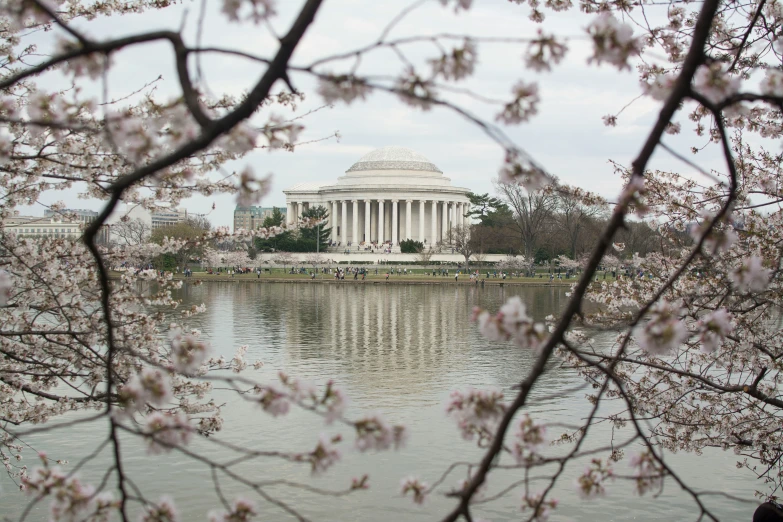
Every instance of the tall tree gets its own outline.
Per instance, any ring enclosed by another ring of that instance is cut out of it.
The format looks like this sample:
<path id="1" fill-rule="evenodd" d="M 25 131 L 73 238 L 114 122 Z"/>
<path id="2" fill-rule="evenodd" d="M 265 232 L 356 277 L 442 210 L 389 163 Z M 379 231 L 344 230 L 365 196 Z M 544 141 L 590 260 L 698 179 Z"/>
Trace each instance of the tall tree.
<path id="1" fill-rule="evenodd" d="M 603 198 L 579 188 L 566 185 L 560 184 L 552 186 L 549 190 L 553 192 L 556 198 L 556 210 L 554 222 L 557 230 L 568 238 L 569 246 L 569 256 L 575 260 L 579 254 L 577 250 L 580 245 L 580 240 L 584 234 L 586 228 L 597 219 L 603 218 L 608 214 L 607 203 Z"/>
<path id="2" fill-rule="evenodd" d="M 468 197 L 471 203 L 471 209 L 467 214 L 467 216 L 478 219 L 481 225 L 490 226 L 498 226 L 506 223 L 511 216 L 511 212 L 507 204 L 500 199 L 491 196 L 487 193 L 481 195 L 469 192 Z"/>
<path id="3" fill-rule="evenodd" d="M 265 217 L 262 225 L 264 228 L 279 227 L 283 225 L 286 216 L 282 213 L 281 209 L 277 207 L 273 207 L 271 215 Z"/>
<path id="4" fill-rule="evenodd" d="M 551 190 L 528 190 L 517 184 L 496 183 L 496 189 L 501 196 L 511 209 L 513 213 L 512 226 L 522 242 L 524 249 L 524 257 L 528 259 L 535 259 L 537 248 L 544 233 L 553 220 L 553 214 L 557 207 L 557 199 Z"/>
<path id="5" fill-rule="evenodd" d="M 314 246 L 316 241 L 320 240 L 320 246 L 318 250 L 325 252 L 328 246 L 332 228 L 327 226 L 329 213 L 326 207 L 319 205 L 304 210 L 302 214 L 302 225 L 300 226 L 299 233 L 301 240 L 312 242 Z"/>
<path id="6" fill-rule="evenodd" d="M 470 263 L 470 259 L 473 254 L 479 250 L 480 243 L 475 236 L 473 232 L 473 228 L 469 226 L 458 225 L 449 229 L 447 239 L 448 244 L 458 253 L 462 255 L 464 259 L 465 267 L 469 269 Z"/>

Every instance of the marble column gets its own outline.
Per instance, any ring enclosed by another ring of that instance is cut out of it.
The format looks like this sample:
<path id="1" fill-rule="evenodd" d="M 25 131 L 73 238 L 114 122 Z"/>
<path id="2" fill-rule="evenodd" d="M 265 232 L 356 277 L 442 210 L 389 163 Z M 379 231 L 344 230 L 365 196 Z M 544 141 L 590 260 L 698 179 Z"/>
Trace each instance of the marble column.
<path id="1" fill-rule="evenodd" d="M 333 221 L 332 230 L 332 241 L 336 242 L 339 241 L 338 229 L 339 221 L 339 201 L 333 201 L 332 204 L 333 208 L 332 215 L 332 223 Z"/>
<path id="2" fill-rule="evenodd" d="M 342 245 L 340 246 L 346 246 L 348 241 L 347 220 L 347 200 L 343 200 L 342 203 L 341 225 Z"/>
<path id="3" fill-rule="evenodd" d="M 365 200 L 364 226 L 365 234 L 365 239 L 364 237 L 365 242 L 369 243 L 371 239 L 371 200 Z"/>
<path id="4" fill-rule="evenodd" d="M 463 224 L 465 227 L 469 227 L 470 221 L 469 217 L 467 215 L 470 211 L 470 204 L 466 202 L 463 206 Z"/>
<path id="5" fill-rule="evenodd" d="M 352 200 L 353 207 L 352 210 L 353 214 L 352 223 L 353 221 L 352 230 L 352 236 L 351 240 L 352 244 L 359 244 L 358 224 L 359 208 L 358 204 L 358 200 Z"/>
<path id="6" fill-rule="evenodd" d="M 419 234 L 418 241 L 424 243 L 424 230 L 425 206 L 426 200 L 420 200 L 419 205 Z"/>
<path id="7" fill-rule="evenodd" d="M 456 205 L 455 216 L 454 220 L 455 226 L 463 227 L 462 226 L 462 211 L 463 205 L 461 202 L 457 202 Z"/>
<path id="8" fill-rule="evenodd" d="M 392 200 L 392 246 L 397 245 L 398 241 L 398 200 Z"/>
<path id="9" fill-rule="evenodd" d="M 384 204 L 383 200 L 378 199 L 378 235 L 377 240 L 378 244 L 383 244 L 384 234 Z"/>
<path id="10" fill-rule="evenodd" d="M 449 206 L 448 202 L 443 202 L 442 223 L 441 231 L 442 233 L 442 239 L 445 243 L 448 237 L 448 206 Z"/>
<path id="11" fill-rule="evenodd" d="M 412 200 L 406 200 L 406 226 L 405 239 L 408 240 L 412 239 Z"/>
<path id="12" fill-rule="evenodd" d="M 435 199 L 432 202 L 431 229 L 432 234 L 431 241 L 431 246 L 434 246 L 438 242 L 437 225 L 437 209 L 438 203 Z"/>
<path id="13" fill-rule="evenodd" d="M 286 222 L 286 223 L 291 225 L 294 212 L 293 209 L 293 204 L 291 203 L 287 203 Z"/>

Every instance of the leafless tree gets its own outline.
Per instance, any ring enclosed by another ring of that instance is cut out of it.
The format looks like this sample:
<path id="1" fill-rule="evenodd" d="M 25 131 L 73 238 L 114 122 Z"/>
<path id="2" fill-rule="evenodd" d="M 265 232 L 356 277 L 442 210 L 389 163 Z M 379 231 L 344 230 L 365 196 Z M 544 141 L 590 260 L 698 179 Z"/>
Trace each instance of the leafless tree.
<path id="1" fill-rule="evenodd" d="M 422 248 L 416 255 L 416 261 L 423 265 L 428 265 L 432 258 L 435 252 L 431 247 L 429 248 Z"/>
<path id="2" fill-rule="evenodd" d="M 287 252 L 279 252 L 274 255 L 271 260 L 273 264 L 278 265 L 282 265 L 286 273 L 287 271 L 287 266 L 292 266 L 295 261 L 294 257 L 291 253 Z"/>
<path id="3" fill-rule="evenodd" d="M 555 229 L 561 234 L 568 238 L 570 259 L 576 259 L 580 245 L 580 241 L 583 237 L 586 228 L 596 219 L 604 220 L 608 212 L 606 202 L 601 198 L 595 196 L 583 190 L 565 185 L 558 185 L 552 190 L 556 198 L 556 211 L 553 222 Z"/>
<path id="4" fill-rule="evenodd" d="M 523 244 L 525 258 L 534 260 L 537 247 L 546 228 L 551 222 L 553 218 L 553 213 L 557 207 L 557 198 L 553 192 L 543 190 L 529 191 L 519 185 L 513 184 L 495 183 L 496 189 L 502 198 L 507 201 L 513 212 L 514 219 L 512 225 L 518 234 Z"/>
<path id="5" fill-rule="evenodd" d="M 466 269 L 470 264 L 470 257 L 478 250 L 476 239 L 472 236 L 472 231 L 470 226 L 457 225 L 449 229 L 447 239 L 453 249 L 464 257 Z"/>
<path id="6" fill-rule="evenodd" d="M 138 218 L 129 218 L 125 220 L 121 220 L 115 224 L 111 225 L 110 229 L 111 241 L 123 245 L 140 245 L 148 242 L 152 231 L 151 226 L 143 220 Z"/>

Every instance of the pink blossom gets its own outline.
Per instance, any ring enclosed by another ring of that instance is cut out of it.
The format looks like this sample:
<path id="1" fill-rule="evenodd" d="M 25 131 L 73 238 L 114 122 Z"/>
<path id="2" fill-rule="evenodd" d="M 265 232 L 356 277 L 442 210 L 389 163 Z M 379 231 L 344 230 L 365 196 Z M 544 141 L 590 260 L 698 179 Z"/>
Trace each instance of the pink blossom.
<path id="1" fill-rule="evenodd" d="M 247 522 L 257 515 L 257 509 L 254 502 L 243 497 L 236 497 L 232 503 L 230 511 L 213 511 L 209 513 L 209 522 Z"/>
<path id="2" fill-rule="evenodd" d="M 341 440 L 340 436 L 329 438 L 327 435 L 323 434 L 319 437 L 319 441 L 314 450 L 305 457 L 311 464 L 311 470 L 314 475 L 319 474 L 325 471 L 340 460 L 341 454 L 339 450 L 333 444 Z"/>
<path id="3" fill-rule="evenodd" d="M 498 389 L 481 390 L 469 388 L 465 393 L 455 390 L 451 392 L 450 400 L 446 407 L 446 413 L 455 419 L 464 439 L 468 441 L 478 434 L 480 440 L 491 437 L 496 424 L 506 411 L 506 406 L 503 400 L 503 393 Z"/>
<path id="4" fill-rule="evenodd" d="M 521 509 L 524 513 L 528 510 L 533 510 L 530 518 L 531 522 L 544 522 L 548 521 L 551 511 L 556 508 L 558 501 L 554 499 L 545 500 L 543 496 L 543 492 L 537 493 L 527 493 L 523 496 Z"/>
<path id="5" fill-rule="evenodd" d="M 734 327 L 733 320 L 733 316 L 723 307 L 700 319 L 699 324 L 701 331 L 700 339 L 701 345 L 701 350 L 706 353 L 714 353 L 721 345 L 726 336 L 730 334 Z"/>
<path id="6" fill-rule="evenodd" d="M 641 495 L 654 490 L 660 490 L 663 484 L 663 470 L 655 458 L 647 451 L 640 453 L 632 454 L 629 459 L 630 468 L 634 468 L 635 486 L 636 492 Z"/>
<path id="7" fill-rule="evenodd" d="M 168 453 L 173 448 L 179 446 L 184 446 L 189 443 L 192 433 L 192 428 L 189 423 L 187 417 L 181 413 L 174 414 L 162 412 L 154 412 L 146 417 L 144 429 L 148 444 L 148 453 L 153 454 Z"/>
<path id="8" fill-rule="evenodd" d="M 528 415 L 524 413 L 519 423 L 518 431 L 515 435 L 515 441 L 512 451 L 515 458 L 520 465 L 524 463 L 532 454 L 538 453 L 541 447 L 547 442 L 545 425 L 536 423 Z"/>
<path id="9" fill-rule="evenodd" d="M 632 56 L 638 55 L 643 48 L 642 38 L 633 38 L 633 29 L 629 24 L 621 22 L 609 11 L 604 11 L 595 18 L 587 28 L 587 32 L 593 38 L 593 56 L 587 61 L 590 63 L 595 62 L 599 64 L 605 62 L 614 65 L 620 69 L 629 69 L 628 59 Z"/>
<path id="10" fill-rule="evenodd" d="M 240 10 L 246 5 L 250 5 L 250 15 L 247 17 L 255 23 L 268 19 L 276 14 L 275 7 L 275 0 L 223 0 L 223 5 L 221 11 L 228 17 L 229 21 L 238 22 L 242 20 L 240 16 Z"/>
<path id="11" fill-rule="evenodd" d="M 287 414 L 290 408 L 290 399 L 285 392 L 279 390 L 271 386 L 261 389 L 258 400 L 264 411 L 275 417 Z"/>
<path id="12" fill-rule="evenodd" d="M 393 426 L 389 425 L 385 419 L 379 414 L 374 414 L 363 418 L 353 423 L 357 434 L 356 443 L 356 448 L 362 452 L 370 450 L 385 450 L 393 447 L 397 449 L 404 445 L 407 437 L 407 431 L 404 426 L 397 425 Z"/>
<path id="13" fill-rule="evenodd" d="M 139 374 L 133 374 L 126 384 L 119 389 L 120 400 L 125 406 L 129 413 L 142 410 L 146 404 L 158 407 L 165 406 L 173 397 L 170 380 L 167 374 L 158 369 L 146 368 Z"/>
<path id="14" fill-rule="evenodd" d="M 208 344 L 200 340 L 194 335 L 183 334 L 181 330 L 176 329 L 171 331 L 170 335 L 171 343 L 171 358 L 174 369 L 181 373 L 190 374 L 196 372 L 207 358 L 210 348 Z"/>
<path id="15" fill-rule="evenodd" d="M 336 386 L 330 381 L 327 385 L 325 393 L 321 403 L 326 406 L 326 412 L 325 419 L 327 424 L 330 424 L 342 416 L 349 403 L 349 401 L 342 389 Z"/>
<path id="16" fill-rule="evenodd" d="M 406 495 L 410 492 L 413 496 L 413 502 L 420 505 L 425 502 L 429 486 L 426 482 L 421 481 L 417 478 L 412 476 L 406 478 L 401 481 L 401 494 Z"/>
<path id="17" fill-rule="evenodd" d="M 440 58 L 429 60 L 434 76 L 441 76 L 445 79 L 460 80 L 472 75 L 477 61 L 477 46 L 470 39 L 466 39 L 462 47 L 452 49 L 450 54 L 444 53 Z"/>
<path id="18" fill-rule="evenodd" d="M 490 315 L 489 312 L 481 312 L 476 315 L 480 333 L 487 338 L 494 341 L 512 340 L 522 348 L 531 348 L 537 351 L 547 339 L 545 326 L 541 323 L 536 323 L 527 315 L 525 306 L 520 297 L 515 296 L 508 299 L 495 316 Z"/>
<path id="19" fill-rule="evenodd" d="M 464 10 L 469 10 L 472 4 L 473 0 L 439 0 L 443 6 L 448 6 L 452 1 L 455 5 L 454 8 L 455 13 L 461 9 Z"/>
<path id="20" fill-rule="evenodd" d="M 342 101 L 349 105 L 356 100 L 363 101 L 372 90 L 366 84 L 365 80 L 359 78 L 352 75 L 330 76 L 324 78 L 320 78 L 316 89 L 317 93 L 323 98 L 325 102 L 330 104 L 338 101 Z"/>
<path id="21" fill-rule="evenodd" d="M 13 148 L 14 144 L 12 138 L 8 132 L 5 128 L 0 128 L 0 166 L 8 164 L 11 159 L 11 155 L 13 152 Z"/>
<path id="22" fill-rule="evenodd" d="M 12 294 L 13 284 L 12 280 L 8 272 L 4 270 L 0 270 L 0 306 L 7 306 L 10 298 Z"/>
<path id="23" fill-rule="evenodd" d="M 767 289 L 770 280 L 771 270 L 764 267 L 762 258 L 756 255 L 754 255 L 743 260 L 742 264 L 733 271 L 729 273 L 729 277 L 738 291 L 743 293 L 750 292 L 761 292 Z"/>
<path id="24" fill-rule="evenodd" d="M 694 76 L 693 85 L 694 89 L 705 97 L 710 102 L 716 104 L 721 102 L 728 97 L 738 92 L 740 87 L 740 78 L 737 76 L 732 76 L 727 73 L 721 63 L 716 61 L 708 65 L 703 65 L 698 68 Z"/>
<path id="25" fill-rule="evenodd" d="M 139 517 L 138 522 L 179 522 L 180 518 L 174 502 L 172 498 L 168 496 L 162 496 L 157 504 L 151 504 L 146 506 L 143 513 Z"/>
<path id="26" fill-rule="evenodd" d="M 647 353 L 653 355 L 665 355 L 674 351 L 688 338 L 689 334 L 687 327 L 678 317 L 681 309 L 662 299 L 650 309 L 650 318 L 638 338 L 639 345 Z"/>
<path id="27" fill-rule="evenodd" d="M 500 121 L 506 124 L 518 124 L 527 121 L 537 113 L 540 98 L 538 92 L 538 84 L 534 83 L 527 83 L 520 81 L 512 89 L 513 100 L 505 105 L 504 109 L 496 116 L 496 120 Z"/>
<path id="28" fill-rule="evenodd" d="M 660 101 L 665 101 L 670 95 L 676 80 L 676 76 L 672 74 L 661 73 L 651 74 L 648 81 L 642 81 L 641 83 L 642 91 L 653 99 Z"/>
<path id="29" fill-rule="evenodd" d="M 613 471 L 609 465 L 604 466 L 600 459 L 593 459 L 580 476 L 575 481 L 575 486 L 581 498 L 586 499 L 592 499 L 606 494 L 606 482 L 614 479 L 614 475 Z"/>

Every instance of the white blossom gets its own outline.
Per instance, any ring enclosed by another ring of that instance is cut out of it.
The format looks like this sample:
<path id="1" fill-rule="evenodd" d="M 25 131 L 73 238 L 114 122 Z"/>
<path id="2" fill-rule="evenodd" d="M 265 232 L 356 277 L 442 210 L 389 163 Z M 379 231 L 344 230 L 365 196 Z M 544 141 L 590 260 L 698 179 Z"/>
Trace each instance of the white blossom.
<path id="1" fill-rule="evenodd" d="M 776 69 L 767 69 L 765 72 L 765 76 L 760 85 L 760 91 L 766 95 L 779 97 L 783 97 L 783 71 Z"/>
<path id="2" fill-rule="evenodd" d="M 343 75 L 333 76 L 329 76 L 319 78 L 316 92 L 323 98 L 325 102 L 330 104 L 338 101 L 342 101 L 349 105 L 356 100 L 363 101 L 372 90 L 363 79 L 350 75 Z"/>
<path id="3" fill-rule="evenodd" d="M 743 293 L 750 292 L 761 292 L 767 289 L 771 274 L 771 270 L 764 267 L 762 258 L 756 255 L 754 255 L 742 261 L 740 266 L 730 273 L 729 276 L 735 287 L 738 291 Z"/>
<path id="4" fill-rule="evenodd" d="M 740 77 L 729 75 L 720 62 L 714 62 L 708 65 L 703 65 L 698 68 L 694 76 L 693 83 L 694 89 L 705 97 L 710 102 L 716 104 L 721 102 L 728 97 L 738 92 L 740 87 Z"/>
<path id="5" fill-rule="evenodd" d="M 527 83 L 521 80 L 512 89 L 513 100 L 505 105 L 503 111 L 496 115 L 496 119 L 506 124 L 518 124 L 527 121 L 537 113 L 540 100 L 537 83 Z"/>
<path id="6" fill-rule="evenodd" d="M 241 497 L 237 497 L 232 502 L 229 511 L 220 510 L 218 511 L 213 511 L 209 513 L 209 522 L 248 522 L 258 514 L 256 506 L 252 500 Z"/>
<path id="7" fill-rule="evenodd" d="M 688 338 L 689 334 L 687 327 L 679 318 L 680 308 L 662 299 L 650 309 L 650 319 L 646 324 L 638 337 L 638 342 L 641 348 L 650 355 L 665 355 L 674 351 Z"/>
<path id="8" fill-rule="evenodd" d="M 621 69 L 629 68 L 628 59 L 640 53 L 643 48 L 642 39 L 633 37 L 633 28 L 628 24 L 620 21 L 609 11 L 604 11 L 595 18 L 587 28 L 587 32 L 593 38 L 593 55 L 588 61 L 600 64 L 604 62 L 611 64 Z"/>
<path id="9" fill-rule="evenodd" d="M 180 329 L 173 329 L 170 334 L 171 356 L 172 364 L 175 370 L 182 373 L 189 374 L 196 372 L 208 357 L 210 349 L 209 344 L 200 340 L 194 334 L 183 334 Z"/>
<path id="10" fill-rule="evenodd" d="M 192 428 L 189 423 L 187 417 L 181 413 L 154 412 L 146 417 L 144 432 L 147 438 L 148 446 L 148 452 L 152 454 L 169 453 L 173 448 L 187 445 L 192 435 Z"/>
<path id="11" fill-rule="evenodd" d="M 721 308 L 702 318 L 699 322 L 701 350 L 706 353 L 713 353 L 719 348 L 723 341 L 732 331 L 734 327 L 733 321 L 733 317 L 725 308 Z"/>
<path id="12" fill-rule="evenodd" d="M 138 520 L 140 522 L 178 522 L 181 520 L 175 504 L 173 500 L 170 496 L 164 495 L 160 499 L 156 504 L 150 504 L 145 507 Z"/>
<path id="13" fill-rule="evenodd" d="M 389 424 L 382 415 L 377 413 L 363 417 L 353 423 L 356 431 L 356 448 L 362 452 L 370 450 L 386 450 L 391 448 L 398 449 L 405 444 L 407 437 L 407 431 L 404 426 L 398 425 L 393 426 Z"/>
<path id="14" fill-rule="evenodd" d="M 8 302 L 11 297 L 13 288 L 13 282 L 11 277 L 8 272 L 4 270 L 0 270 L 0 306 L 7 306 Z"/>
<path id="15" fill-rule="evenodd" d="M 413 502 L 420 505 L 424 503 L 428 492 L 429 484 L 411 476 L 406 478 L 401 481 L 401 494 L 404 496 L 411 492 Z"/>
<path id="16" fill-rule="evenodd" d="M 249 5 L 250 9 L 250 14 L 248 18 L 257 23 L 275 15 L 275 0 L 223 0 L 222 12 L 227 16 L 230 21 L 235 22 L 241 21 L 240 12 L 245 5 Z"/>

